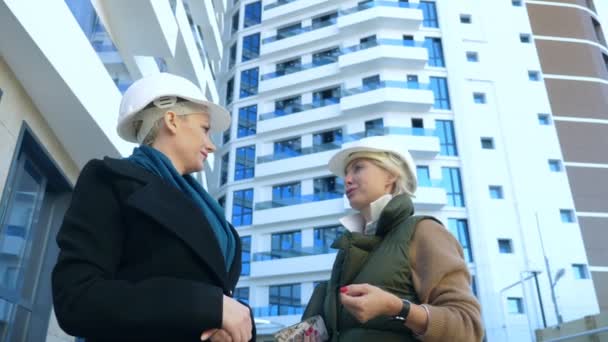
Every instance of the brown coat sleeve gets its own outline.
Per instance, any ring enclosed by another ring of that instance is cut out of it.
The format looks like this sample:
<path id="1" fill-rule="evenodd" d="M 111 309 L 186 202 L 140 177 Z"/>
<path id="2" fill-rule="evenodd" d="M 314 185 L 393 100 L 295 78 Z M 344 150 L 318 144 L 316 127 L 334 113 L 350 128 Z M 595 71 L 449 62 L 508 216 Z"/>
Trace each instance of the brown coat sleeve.
<path id="1" fill-rule="evenodd" d="M 448 230 L 433 220 L 424 220 L 417 224 L 416 231 L 410 246 L 410 256 L 414 286 L 421 303 L 428 305 L 430 315 L 427 330 L 422 339 L 427 342 L 438 341 L 482 341 L 483 335 L 480 306 L 470 289 L 471 277 L 464 259 L 461 246 Z"/>

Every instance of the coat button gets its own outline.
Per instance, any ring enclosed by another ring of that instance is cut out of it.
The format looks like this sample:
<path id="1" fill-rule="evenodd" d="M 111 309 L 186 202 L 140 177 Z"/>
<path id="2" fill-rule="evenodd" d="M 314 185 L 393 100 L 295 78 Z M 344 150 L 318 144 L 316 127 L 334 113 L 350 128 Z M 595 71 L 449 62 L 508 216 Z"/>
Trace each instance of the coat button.
<path id="1" fill-rule="evenodd" d="M 229 294 L 232 298 L 233 294 L 233 291 L 230 290 L 229 293 Z"/>

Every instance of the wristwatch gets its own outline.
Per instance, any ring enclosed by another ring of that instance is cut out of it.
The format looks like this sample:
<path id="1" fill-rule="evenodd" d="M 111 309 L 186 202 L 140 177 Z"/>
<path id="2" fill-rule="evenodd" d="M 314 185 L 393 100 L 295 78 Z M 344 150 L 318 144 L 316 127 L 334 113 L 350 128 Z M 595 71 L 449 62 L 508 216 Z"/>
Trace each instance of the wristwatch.
<path id="1" fill-rule="evenodd" d="M 406 299 L 402 299 L 402 307 L 398 314 L 394 316 L 393 315 L 393 319 L 402 321 L 406 321 L 408 317 L 410 310 L 411 306 L 411 302 L 410 301 Z"/>

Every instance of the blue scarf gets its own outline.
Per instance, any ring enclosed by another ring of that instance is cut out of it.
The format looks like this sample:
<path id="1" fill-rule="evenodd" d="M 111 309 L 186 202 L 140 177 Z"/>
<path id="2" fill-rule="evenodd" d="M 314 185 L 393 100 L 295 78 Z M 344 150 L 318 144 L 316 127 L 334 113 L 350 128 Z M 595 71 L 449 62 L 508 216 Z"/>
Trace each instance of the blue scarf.
<path id="1" fill-rule="evenodd" d="M 156 149 L 145 145 L 142 145 L 134 149 L 133 154 L 126 159 L 157 175 L 177 188 L 193 200 L 200 209 L 209 223 L 216 237 L 225 261 L 225 262 L 228 271 L 235 257 L 236 242 L 225 216 L 223 209 L 216 200 L 212 198 L 206 190 L 190 175 L 183 175 L 179 174 L 168 157 Z"/>

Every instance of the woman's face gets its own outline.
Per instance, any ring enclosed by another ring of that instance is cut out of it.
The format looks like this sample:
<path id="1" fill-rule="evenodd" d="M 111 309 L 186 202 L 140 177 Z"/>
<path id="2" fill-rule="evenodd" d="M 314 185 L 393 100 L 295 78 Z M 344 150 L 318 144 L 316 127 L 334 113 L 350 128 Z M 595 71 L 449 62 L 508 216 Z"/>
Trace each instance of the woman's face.
<path id="1" fill-rule="evenodd" d="M 175 143 L 175 155 L 179 160 L 183 173 L 186 174 L 203 170 L 204 162 L 207 158 L 208 154 L 213 153 L 216 149 L 209 136 L 210 123 L 208 114 L 203 112 L 180 116 L 176 126 Z"/>
<path id="2" fill-rule="evenodd" d="M 396 179 L 390 172 L 378 166 L 369 159 L 361 158 L 354 160 L 349 163 L 346 169 L 345 182 L 345 186 L 346 194 L 352 208 L 356 210 L 360 210 L 368 206 L 383 195 L 391 193 Z"/>

